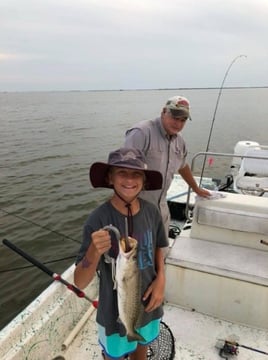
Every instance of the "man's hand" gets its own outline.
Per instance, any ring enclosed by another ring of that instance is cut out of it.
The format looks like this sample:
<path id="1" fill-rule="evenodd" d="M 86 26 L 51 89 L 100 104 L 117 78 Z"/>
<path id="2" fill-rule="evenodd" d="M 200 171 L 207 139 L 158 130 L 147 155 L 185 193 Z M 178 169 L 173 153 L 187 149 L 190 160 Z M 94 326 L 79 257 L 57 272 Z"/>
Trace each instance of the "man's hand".
<path id="1" fill-rule="evenodd" d="M 210 191 L 207 190 L 202 188 L 197 188 L 195 191 L 195 192 L 198 196 L 205 197 L 209 198 L 211 195 Z"/>

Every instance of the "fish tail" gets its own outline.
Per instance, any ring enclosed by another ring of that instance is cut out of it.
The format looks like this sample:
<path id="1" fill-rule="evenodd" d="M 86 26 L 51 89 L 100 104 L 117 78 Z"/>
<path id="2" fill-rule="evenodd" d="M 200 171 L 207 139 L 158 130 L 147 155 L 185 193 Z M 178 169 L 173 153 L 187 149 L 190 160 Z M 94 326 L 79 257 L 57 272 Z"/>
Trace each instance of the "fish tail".
<path id="1" fill-rule="evenodd" d="M 139 332 L 134 331 L 134 332 L 127 334 L 128 341 L 133 341 L 146 342 L 146 341 L 143 336 L 138 333 Z"/>

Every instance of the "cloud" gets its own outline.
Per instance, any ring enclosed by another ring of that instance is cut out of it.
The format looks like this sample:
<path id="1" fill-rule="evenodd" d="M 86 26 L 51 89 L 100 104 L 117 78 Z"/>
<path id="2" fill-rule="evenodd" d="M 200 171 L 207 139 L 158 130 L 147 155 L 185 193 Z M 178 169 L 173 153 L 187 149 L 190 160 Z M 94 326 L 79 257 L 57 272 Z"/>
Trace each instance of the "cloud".
<path id="1" fill-rule="evenodd" d="M 208 0 L 172 0 L 168 2 L 161 0 L 138 0 L 134 1 L 120 0 L 62 0 L 56 1 L 26 0 L 22 2 L 18 0 L 2 0 L 0 10 L 0 69 L 5 76 L 18 74 L 17 85 L 15 79 L 10 86 L 7 80 L 0 85 L 0 90 L 9 90 L 90 89 L 146 88 L 171 87 L 203 87 L 218 86 L 228 65 L 238 54 L 247 54 L 247 60 L 237 62 L 228 81 L 229 86 L 268 85 L 268 51 L 266 45 L 266 35 L 268 31 L 268 4 L 266 0 L 238 0 L 234 1 Z M 22 71 L 25 75 L 25 82 L 19 75 Z"/>
<path id="2" fill-rule="evenodd" d="M 0 53 L 0 61 L 8 61 L 13 59 L 14 60 L 18 59 L 18 56 L 17 56 L 13 54 L 4 53 Z"/>

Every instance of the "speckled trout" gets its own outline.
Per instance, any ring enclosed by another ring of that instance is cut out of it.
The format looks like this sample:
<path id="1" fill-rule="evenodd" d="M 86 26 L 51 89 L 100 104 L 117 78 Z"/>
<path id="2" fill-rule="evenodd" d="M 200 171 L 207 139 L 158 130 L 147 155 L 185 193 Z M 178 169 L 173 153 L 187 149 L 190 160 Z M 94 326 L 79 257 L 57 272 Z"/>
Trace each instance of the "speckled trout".
<path id="1" fill-rule="evenodd" d="M 141 280 L 137 264 L 137 252 L 138 244 L 136 239 L 128 237 L 128 243 L 129 251 L 126 252 L 126 244 L 125 239 L 121 239 L 119 243 L 119 253 L 116 262 L 116 276 L 115 274 L 116 281 L 119 316 L 119 321 L 121 321 L 125 327 L 127 335 L 129 341 L 144 341 L 143 337 L 137 333 L 136 328 L 139 327 L 139 319 L 144 310 L 144 307 L 141 301 L 141 288 L 140 284 Z"/>

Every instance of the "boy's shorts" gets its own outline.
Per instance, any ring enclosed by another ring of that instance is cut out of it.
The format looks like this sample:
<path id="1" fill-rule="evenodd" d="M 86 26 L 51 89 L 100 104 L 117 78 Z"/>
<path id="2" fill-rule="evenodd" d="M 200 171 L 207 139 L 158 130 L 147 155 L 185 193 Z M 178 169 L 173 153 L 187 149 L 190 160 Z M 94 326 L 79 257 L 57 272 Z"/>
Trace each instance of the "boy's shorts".
<path id="1" fill-rule="evenodd" d="M 99 342 L 107 356 L 112 357 L 110 358 L 116 359 L 124 356 L 135 351 L 138 345 L 138 344 L 143 345 L 147 345 L 157 338 L 159 334 L 160 328 L 160 319 L 152 321 L 148 324 L 143 327 L 137 329 L 137 331 L 145 340 L 145 342 L 132 341 L 128 341 L 127 336 L 119 336 L 119 334 L 115 334 L 108 336 L 105 335 L 105 328 L 98 324 L 98 328 Z"/>

